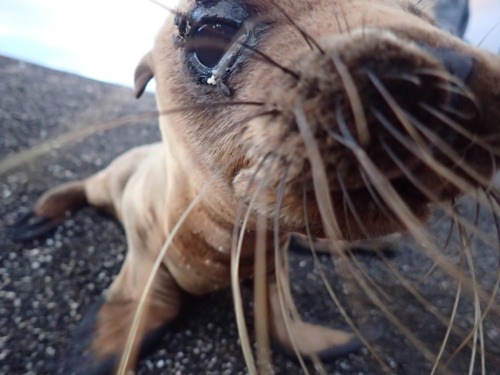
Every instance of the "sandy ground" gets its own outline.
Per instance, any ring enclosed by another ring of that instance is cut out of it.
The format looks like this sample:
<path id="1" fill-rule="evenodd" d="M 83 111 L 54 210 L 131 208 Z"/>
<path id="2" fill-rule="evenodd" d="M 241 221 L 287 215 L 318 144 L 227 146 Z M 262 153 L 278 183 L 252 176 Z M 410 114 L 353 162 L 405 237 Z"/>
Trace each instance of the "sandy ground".
<path id="1" fill-rule="evenodd" d="M 84 177 L 99 170 L 117 155 L 136 145 L 159 140 L 156 119 L 135 122 L 50 151 L 29 160 L 0 177 L 0 374 L 46 374 L 71 345 L 71 333 L 91 304 L 97 300 L 119 270 L 126 248 L 123 232 L 117 223 L 89 208 L 71 217 L 49 238 L 24 244 L 14 243 L 8 239 L 7 229 L 22 213 L 27 212 L 40 194 L 48 188 L 62 182 Z M 10 161 L 13 154 L 24 151 L 66 132 L 155 110 L 154 99 L 151 94 L 136 102 L 130 89 L 113 86 L 0 57 L 0 159 Z M 428 274 L 433 264 L 406 239 L 394 245 L 397 250 L 389 260 L 361 254 L 354 258 L 370 276 L 376 286 L 369 284 L 381 301 L 420 343 L 436 354 L 447 329 L 432 313 L 440 312 L 444 317 L 449 317 L 458 285 L 437 268 Z M 226 291 L 191 302 L 179 327 L 167 334 L 156 351 L 141 362 L 138 374 L 245 374 L 245 366 L 239 346 L 230 292 Z M 429 373 L 432 365 L 407 337 L 361 294 L 343 292 L 335 267 L 327 255 L 319 258 L 328 280 L 337 290 L 349 311 L 379 327 L 383 336 L 373 344 L 377 352 L 395 374 L 419 375 Z M 337 327 L 346 325 L 324 287 L 318 269 L 308 253 L 292 252 L 291 269 L 298 306 L 306 319 Z M 329 374 L 378 374 L 383 372 L 366 348 L 324 366 Z M 498 267 L 498 252 L 479 240 L 474 239 L 474 257 L 479 281 L 487 290 L 493 287 Z M 484 323 L 487 374 L 500 374 L 500 330 L 497 310 Z M 471 299 L 464 295 L 459 305 L 455 332 L 451 336 L 446 358 L 457 348 L 465 332 L 469 332 L 474 315 Z M 470 349 L 466 347 L 451 360 L 448 373 L 465 374 L 470 360 Z M 299 374 L 304 372 L 296 362 L 276 352 L 276 373 L 281 374 Z M 449 226 L 441 211 L 435 211 L 433 229 L 442 236 L 439 244 L 444 245 Z M 483 209 L 478 221 L 487 233 L 493 233 L 492 217 Z M 419 303 L 405 287 L 411 282 L 426 303 Z M 464 200 L 459 207 L 473 218 L 471 201 Z M 244 292 L 249 320 L 251 315 L 249 286 L 244 286 Z M 456 237 L 445 252 L 456 261 Z M 387 264 L 402 274 L 400 279 L 388 268 Z"/>

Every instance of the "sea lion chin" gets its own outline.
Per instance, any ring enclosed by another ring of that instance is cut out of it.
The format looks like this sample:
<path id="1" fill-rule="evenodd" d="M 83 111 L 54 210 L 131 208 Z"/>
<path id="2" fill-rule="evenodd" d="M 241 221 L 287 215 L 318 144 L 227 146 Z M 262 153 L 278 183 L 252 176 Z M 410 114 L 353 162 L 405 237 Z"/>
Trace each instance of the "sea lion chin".
<path id="1" fill-rule="evenodd" d="M 116 214 L 127 232 L 128 252 L 122 269 L 89 322 L 85 340 L 89 358 L 72 365 L 68 372 L 106 374 L 116 369 L 124 351 L 128 354 L 119 369 L 134 369 L 142 343 L 156 337 L 178 316 L 185 295 L 205 295 L 253 277 L 257 269 L 265 280 L 262 316 L 266 317 L 271 338 L 287 353 L 298 353 L 309 358 L 331 358 L 353 352 L 380 334 L 371 327 L 358 327 L 356 331 L 323 327 L 288 318 L 282 312 L 283 292 L 273 271 L 276 259 L 271 245 L 260 259 L 263 269 L 256 267 L 256 250 L 263 241 L 286 248 L 293 232 L 327 238 L 331 241 L 371 238 L 409 229 L 429 219 L 430 205 L 451 200 L 474 189 L 488 189 L 498 161 L 500 106 L 500 58 L 469 45 L 438 28 L 432 18 L 409 1 L 260 1 L 188 1 L 183 1 L 178 12 L 162 28 L 151 51 L 140 62 L 135 73 L 135 96 L 140 97 L 151 78 L 156 81 L 162 143 L 140 147 L 121 156 L 105 169 L 89 178 L 49 190 L 36 204 L 32 217 L 24 218 L 16 232 L 17 240 L 32 238 L 53 227 L 65 217 L 64 213 L 88 203 Z M 235 239 L 235 224 L 244 226 L 243 235 Z M 131 326 L 135 327 L 135 341 L 127 346 Z M 143 311 L 139 324 L 134 324 L 137 309 Z"/>

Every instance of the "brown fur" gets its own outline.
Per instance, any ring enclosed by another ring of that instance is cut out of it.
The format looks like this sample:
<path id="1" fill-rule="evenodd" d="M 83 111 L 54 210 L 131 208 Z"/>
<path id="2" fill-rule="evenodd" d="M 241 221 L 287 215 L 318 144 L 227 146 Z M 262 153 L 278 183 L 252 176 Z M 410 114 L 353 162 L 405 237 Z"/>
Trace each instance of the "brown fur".
<path id="1" fill-rule="evenodd" d="M 100 314 L 100 323 L 93 347 L 99 357 L 122 351 L 149 273 L 165 241 L 192 201 L 200 199 L 178 231 L 165 255 L 149 296 L 137 339 L 177 314 L 183 293 L 201 295 L 230 286 L 233 233 L 239 210 L 252 209 L 242 247 L 239 277 L 245 279 L 252 277 L 258 216 L 267 218 L 267 243 L 272 244 L 274 216 L 279 215 L 280 244 L 285 244 L 291 231 L 306 233 L 306 223 L 314 234 L 338 240 L 371 237 L 408 229 L 389 201 L 384 203 L 388 216 L 369 194 L 360 170 L 360 156 L 328 134 L 343 134 L 335 110 L 335 101 L 340 100 L 348 131 L 418 220 L 424 223 L 430 212 L 428 204 L 449 200 L 491 178 L 494 166 L 488 149 L 445 140 L 480 177 L 472 178 L 444 157 L 436 156 L 446 169 L 453 171 L 460 183 L 452 182 L 426 160 L 422 160 L 394 139 L 386 138 L 389 145 L 433 197 L 415 187 L 394 164 L 377 141 L 376 116 L 367 110 L 372 106 L 380 109 L 381 95 L 366 74 L 367 69 L 380 78 L 387 74 L 399 75 L 401 67 L 422 81 L 422 87 L 409 96 L 393 88 L 390 94 L 401 100 L 400 105 L 409 107 L 414 100 L 428 100 L 434 105 L 448 105 L 449 94 L 433 88 L 432 84 L 449 84 L 448 73 L 440 60 L 416 43 L 424 44 L 432 48 L 447 48 L 474 58 L 474 69 L 467 85 L 474 98 L 473 121 L 465 121 L 461 126 L 497 149 L 500 94 L 500 58 L 470 46 L 438 29 L 426 15 L 413 11 L 409 2 L 403 0 L 353 1 L 270 1 L 250 0 L 241 2 L 254 15 L 256 24 L 265 26 L 258 32 L 256 50 L 290 70 L 285 71 L 249 52 L 243 63 L 224 83 L 230 89 L 232 97 L 224 96 L 222 88 L 196 82 L 186 65 L 184 48 L 174 49 L 171 36 L 180 34 L 170 19 L 158 34 L 154 48 L 140 63 L 136 73 L 136 92 L 139 97 L 153 75 L 157 84 L 157 98 L 163 143 L 134 150 L 116 160 L 110 167 L 82 182 L 88 203 L 113 211 L 127 231 L 128 254 L 121 272 L 113 284 Z M 268 289 L 271 332 L 277 341 L 292 351 L 292 337 L 301 338 L 298 349 L 302 354 L 309 355 L 353 341 L 354 334 L 292 321 L 289 333 L 278 302 L 276 279 L 271 276 Z M 307 143 L 297 112 L 298 102 L 322 159 L 323 172 L 314 163 L 314 149 Z M 35 212 L 52 215 L 45 202 L 57 193 L 53 191 L 40 201 Z M 300 30 L 304 30 L 324 50 L 311 49 Z M 190 12 L 196 3 L 190 0 L 181 3 L 181 12 Z M 350 193 L 354 210 L 346 209 L 344 189 Z M 265 103 L 261 105 L 214 105 L 221 102 Z M 430 124 L 443 130 L 446 126 L 427 115 Z M 280 186 L 285 187 L 281 208 L 277 196 Z M 365 108 L 364 120 L 354 108 L 357 104 Z M 320 191 L 326 186 L 330 206 Z M 269 251 L 267 266 L 271 270 L 273 253 Z M 351 80 L 358 91 L 346 90 Z M 333 223 L 328 220 L 328 206 L 335 219 Z M 303 215 L 305 195 L 308 215 Z M 171 112 L 174 108 L 188 108 L 184 111 Z M 427 77 L 423 70 L 431 71 L 435 74 Z M 368 178 L 376 185 L 374 174 Z M 409 139 L 418 146 L 418 138 Z"/>

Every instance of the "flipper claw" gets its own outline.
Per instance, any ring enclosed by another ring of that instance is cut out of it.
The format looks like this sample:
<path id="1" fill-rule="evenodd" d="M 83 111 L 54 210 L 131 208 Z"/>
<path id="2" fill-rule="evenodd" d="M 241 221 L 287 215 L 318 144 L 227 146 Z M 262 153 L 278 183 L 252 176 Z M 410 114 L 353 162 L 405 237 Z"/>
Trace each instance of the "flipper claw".
<path id="1" fill-rule="evenodd" d="M 17 242 L 25 242 L 46 237 L 53 233 L 62 220 L 55 220 L 45 216 L 38 216 L 32 211 L 21 216 L 19 220 L 9 228 L 9 236 L 12 241 Z"/>

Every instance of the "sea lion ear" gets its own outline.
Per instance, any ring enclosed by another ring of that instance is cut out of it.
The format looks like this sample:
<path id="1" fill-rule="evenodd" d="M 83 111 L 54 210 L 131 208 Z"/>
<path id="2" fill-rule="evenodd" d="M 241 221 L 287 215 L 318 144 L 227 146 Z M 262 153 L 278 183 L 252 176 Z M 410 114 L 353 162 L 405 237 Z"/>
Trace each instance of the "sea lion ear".
<path id="1" fill-rule="evenodd" d="M 146 87 L 149 81 L 154 77 L 154 73 L 152 57 L 152 53 L 148 52 L 147 54 L 143 56 L 135 70 L 134 81 L 134 86 L 135 94 L 136 98 L 140 98 L 145 90 Z"/>

